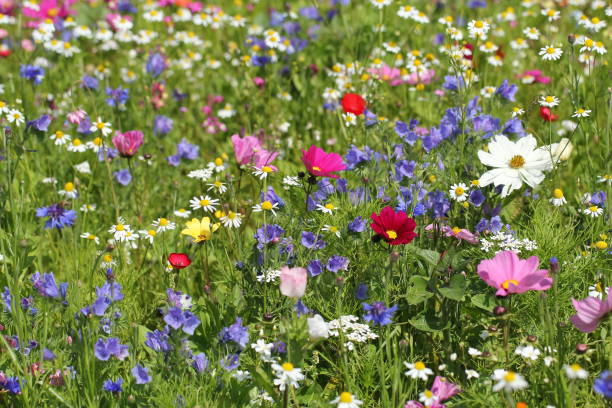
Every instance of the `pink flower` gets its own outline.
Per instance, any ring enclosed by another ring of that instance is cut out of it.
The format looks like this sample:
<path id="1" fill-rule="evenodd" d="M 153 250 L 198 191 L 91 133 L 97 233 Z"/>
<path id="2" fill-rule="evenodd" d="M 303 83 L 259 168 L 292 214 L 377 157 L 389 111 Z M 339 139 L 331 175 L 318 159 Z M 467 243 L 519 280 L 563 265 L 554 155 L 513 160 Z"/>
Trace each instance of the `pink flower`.
<path id="1" fill-rule="evenodd" d="M 547 84 L 551 82 L 551 77 L 543 76 L 541 70 L 527 70 L 522 73 L 516 76 L 519 78 L 521 78 L 523 83 L 531 84 L 536 82 L 539 83 Z"/>
<path id="2" fill-rule="evenodd" d="M 455 227 L 451 228 L 451 227 L 447 225 L 442 225 L 444 226 L 440 226 L 440 231 L 444 236 L 449 237 L 455 237 L 459 240 L 462 240 L 472 244 L 475 244 L 479 242 L 477 237 L 472 233 L 468 230 Z M 425 227 L 425 231 L 432 231 L 434 228 L 434 224 L 430 224 Z"/>
<path id="3" fill-rule="evenodd" d="M 336 153 L 327 153 L 320 148 L 312 145 L 308 151 L 302 150 L 303 155 L 301 159 L 310 174 L 314 176 L 337 178 L 340 176 L 332 173 L 347 169 L 342 160 L 342 157 Z"/>
<path id="4" fill-rule="evenodd" d="M 519 259 L 516 253 L 512 251 L 501 251 L 492 259 L 481 261 L 477 267 L 477 271 L 480 277 L 489 285 L 497 289 L 496 296 L 504 296 L 515 293 L 521 293 L 531 290 L 546 290 L 550 288 L 552 284 L 552 280 L 549 276 L 547 270 L 542 269 L 538 269 L 539 261 L 538 256 L 533 256 L 525 260 Z"/>
<path id="5" fill-rule="evenodd" d="M 246 136 L 242 138 L 236 134 L 231 137 L 236 159 L 239 165 L 245 165 L 250 163 L 259 168 L 266 166 L 270 167 L 272 170 L 277 171 L 276 167 L 269 164 L 278 156 L 278 152 L 272 152 L 268 151 L 262 147 L 259 139 L 253 136 Z"/>
<path id="6" fill-rule="evenodd" d="M 37 26 L 42 20 L 49 19 L 55 20 L 57 18 L 65 19 L 69 15 L 75 12 L 69 8 L 77 1 L 75 0 L 41 0 L 38 4 L 38 10 L 27 7 L 23 7 L 23 14 L 27 17 L 39 20 L 32 25 Z"/>
<path id="7" fill-rule="evenodd" d="M 436 376 L 432 386 L 431 391 L 434 395 L 438 397 L 438 401 L 442 402 L 449 399 L 455 395 L 460 392 L 460 388 L 455 384 L 450 382 L 444 377 Z"/>
<path id="8" fill-rule="evenodd" d="M 73 124 L 80 124 L 81 122 L 85 117 L 87 115 L 85 111 L 80 108 L 72 112 L 68 113 L 67 118 L 68 116 L 68 121 Z"/>
<path id="9" fill-rule="evenodd" d="M 608 313 L 612 312 L 612 286 L 607 288 L 607 299 L 604 301 L 591 296 L 579 301 L 572 299 L 573 305 L 577 313 L 571 317 L 571 321 L 577 329 L 583 332 L 591 332 L 595 330 L 600 322 Z"/>
<path id="10" fill-rule="evenodd" d="M 282 295 L 294 298 L 299 298 L 303 296 L 305 291 L 307 280 L 307 272 L 305 268 L 290 268 L 286 266 L 281 267 L 280 282 L 280 290 Z"/>
<path id="11" fill-rule="evenodd" d="M 420 74 L 414 73 L 410 74 L 406 80 L 406 83 L 413 85 L 420 83 L 424 84 L 426 85 L 431 83 L 435 75 L 435 70 L 428 70 Z"/>
<path id="12" fill-rule="evenodd" d="M 368 72 L 372 74 L 379 79 L 389 83 L 392 86 L 397 86 L 403 84 L 407 84 L 414 85 L 418 83 L 429 84 L 433 79 L 435 75 L 435 70 L 428 70 L 420 74 L 414 73 L 407 75 L 402 75 L 400 70 L 396 68 L 392 68 L 385 64 L 381 67 L 368 69 Z"/>
<path id="13" fill-rule="evenodd" d="M 144 137 L 143 132 L 136 130 L 132 130 L 124 133 L 116 132 L 116 135 L 112 138 L 112 142 L 119 152 L 122 157 L 131 157 L 136 154 L 137 150 L 143 145 Z"/>
<path id="14" fill-rule="evenodd" d="M 260 88 L 258 89 L 263 89 L 265 85 L 265 79 L 260 77 L 254 77 L 252 80 L 256 87 Z"/>

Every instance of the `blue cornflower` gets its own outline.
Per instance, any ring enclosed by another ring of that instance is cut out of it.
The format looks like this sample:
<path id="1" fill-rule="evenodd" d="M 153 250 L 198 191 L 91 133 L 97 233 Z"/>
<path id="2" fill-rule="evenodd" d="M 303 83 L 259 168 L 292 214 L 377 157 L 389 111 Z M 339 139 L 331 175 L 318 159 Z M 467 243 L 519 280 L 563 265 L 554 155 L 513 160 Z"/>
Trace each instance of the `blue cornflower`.
<path id="1" fill-rule="evenodd" d="M 256 247 L 260 250 L 263 250 L 266 244 L 279 242 L 281 237 L 285 232 L 283 228 L 279 225 L 273 224 L 269 224 L 263 226 L 255 231 L 254 237 L 257 241 Z"/>
<path id="2" fill-rule="evenodd" d="M 160 75 L 167 68 L 167 64 L 165 59 L 159 52 L 150 54 L 146 64 L 146 72 L 154 78 Z"/>
<path id="3" fill-rule="evenodd" d="M 105 91 L 108 97 L 106 100 L 107 104 L 112 107 L 119 107 L 124 105 L 127 100 L 129 96 L 129 90 L 120 86 L 114 89 L 107 87 Z"/>
<path id="4" fill-rule="evenodd" d="M 384 326 L 392 323 L 392 318 L 395 312 L 399 306 L 395 305 L 389 308 L 386 308 L 384 302 L 375 302 L 371 304 L 363 303 L 363 309 L 368 313 L 363 316 L 364 320 L 368 322 L 372 322 L 375 326 L 376 325 Z"/>
<path id="5" fill-rule="evenodd" d="M 495 92 L 496 95 L 499 95 L 506 100 L 514 102 L 515 100 L 515 95 L 518 90 L 518 89 L 517 85 L 513 84 L 509 84 L 508 80 L 506 79 L 505 79 Z"/>
<path id="6" fill-rule="evenodd" d="M 158 115 L 154 118 L 153 125 L 153 131 L 154 135 L 165 135 L 169 133 L 173 128 L 173 120 L 170 118 L 162 115 Z"/>
<path id="7" fill-rule="evenodd" d="M 21 390 L 19 381 L 18 377 L 5 377 L 4 373 L 0 372 L 0 390 L 7 390 L 10 394 L 15 395 L 21 394 Z"/>
<path id="8" fill-rule="evenodd" d="M 110 392 L 115 393 L 120 393 L 122 390 L 123 379 L 120 376 L 116 381 L 112 381 L 111 379 L 106 380 L 103 384 L 103 389 Z"/>
<path id="9" fill-rule="evenodd" d="M 149 374 L 149 369 L 140 365 L 141 364 L 136 364 L 131 371 L 132 374 L 136 381 L 136 384 L 145 384 L 150 383 L 152 379 L 150 375 Z"/>
<path id="10" fill-rule="evenodd" d="M 31 81 L 35 85 L 40 84 L 45 75 L 45 71 L 44 68 L 39 66 L 22 64 L 20 67 L 20 76 Z"/>
<path id="11" fill-rule="evenodd" d="M 594 391 L 602 395 L 608 399 L 612 399 L 612 372 L 607 370 L 602 372 L 600 376 L 595 380 L 594 385 Z"/>
<path id="12" fill-rule="evenodd" d="M 348 231 L 355 233 L 359 233 L 364 231 L 367 225 L 365 221 L 361 216 L 357 216 L 353 221 L 348 224 Z"/>
<path id="13" fill-rule="evenodd" d="M 99 89 L 98 88 L 99 83 L 98 79 L 92 76 L 91 76 L 86 75 L 82 77 L 81 82 L 81 86 L 86 89 L 95 90 Z"/>
<path id="14" fill-rule="evenodd" d="M 303 231 L 301 235 L 301 244 L 305 247 L 309 249 L 322 249 L 326 247 L 327 243 L 320 238 L 321 237 L 313 233 L 308 231 Z"/>
<path id="15" fill-rule="evenodd" d="M 45 207 L 38 208 L 36 211 L 36 216 L 40 218 L 49 217 L 49 218 L 45 223 L 45 229 L 56 228 L 60 229 L 68 226 L 72 226 L 74 223 L 77 215 L 76 211 L 63 208 L 61 204 L 52 204 L 52 205 Z"/>
<path id="16" fill-rule="evenodd" d="M 107 361 L 111 356 L 115 356 L 117 359 L 122 360 L 126 358 L 129 354 L 128 350 L 129 346 L 120 344 L 118 338 L 108 338 L 106 341 L 99 337 L 99 340 L 95 343 L 94 348 L 94 354 L 96 358 L 102 361 Z"/>
<path id="17" fill-rule="evenodd" d="M 33 286 L 37 290 L 41 296 L 45 297 L 54 298 L 61 298 L 65 299 L 68 285 L 66 282 L 62 283 L 58 286 L 55 280 L 53 273 L 46 273 L 42 275 L 38 272 L 37 272 L 32 275 L 30 279 Z"/>
<path id="18" fill-rule="evenodd" d="M 192 335 L 197 327 L 200 323 L 200 321 L 194 314 L 187 310 L 183 310 L 177 307 L 171 307 L 168 311 L 163 320 L 171 327 L 176 330 L 180 328 L 183 332 L 187 334 Z"/>
<path id="19" fill-rule="evenodd" d="M 132 176 L 129 170 L 130 169 L 122 169 L 113 173 L 113 175 L 119 184 L 125 186 L 129 185 L 132 179 Z"/>
<path id="20" fill-rule="evenodd" d="M 334 273 L 336 273 L 340 270 L 345 270 L 348 268 L 349 262 L 348 258 L 338 255 L 333 255 L 333 256 L 329 258 L 328 263 L 327 261 L 326 269 Z"/>
<path id="21" fill-rule="evenodd" d="M 242 319 L 239 317 L 237 317 L 235 323 L 227 327 L 225 327 L 220 331 L 219 336 L 220 340 L 225 343 L 229 342 L 233 342 L 240 346 L 240 348 L 244 348 L 249 340 L 248 327 L 242 326 Z"/>
<path id="22" fill-rule="evenodd" d="M 167 162 L 173 166 L 178 166 L 182 159 L 193 160 L 197 159 L 199 155 L 199 146 L 192 144 L 188 143 L 184 137 L 176 146 L 176 154 L 172 156 L 167 157 Z"/>

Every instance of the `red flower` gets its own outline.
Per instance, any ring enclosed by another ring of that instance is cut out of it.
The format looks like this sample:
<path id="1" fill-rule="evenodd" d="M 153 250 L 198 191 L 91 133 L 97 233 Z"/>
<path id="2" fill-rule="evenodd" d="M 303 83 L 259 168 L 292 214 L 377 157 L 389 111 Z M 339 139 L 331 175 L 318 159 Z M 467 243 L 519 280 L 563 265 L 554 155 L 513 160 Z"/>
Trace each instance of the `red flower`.
<path id="1" fill-rule="evenodd" d="M 558 120 L 558 116 L 553 114 L 550 108 L 542 106 L 540 108 L 540 115 L 545 121 L 550 122 Z"/>
<path id="2" fill-rule="evenodd" d="M 171 265 L 174 269 L 182 269 L 190 265 L 191 261 L 187 255 L 183 253 L 171 253 L 168 258 L 168 260 Z"/>
<path id="3" fill-rule="evenodd" d="M 301 159 L 310 174 L 314 176 L 337 178 L 340 176 L 331 173 L 347 169 L 341 157 L 338 153 L 327 153 L 320 148 L 312 145 L 308 151 L 302 150 L 303 155 Z"/>
<path id="4" fill-rule="evenodd" d="M 348 93 L 343 96 L 341 103 L 345 113 L 352 113 L 358 116 L 362 114 L 365 110 L 366 106 L 366 102 L 364 98 L 357 94 L 352 93 Z"/>
<path id="5" fill-rule="evenodd" d="M 414 231 L 416 224 L 414 220 L 406 215 L 406 213 L 402 211 L 396 212 L 392 207 L 388 206 L 383 208 L 379 215 L 375 213 L 372 213 L 371 218 L 374 222 L 370 225 L 374 232 L 388 243 L 392 245 L 400 245 L 410 243 L 417 235 Z"/>

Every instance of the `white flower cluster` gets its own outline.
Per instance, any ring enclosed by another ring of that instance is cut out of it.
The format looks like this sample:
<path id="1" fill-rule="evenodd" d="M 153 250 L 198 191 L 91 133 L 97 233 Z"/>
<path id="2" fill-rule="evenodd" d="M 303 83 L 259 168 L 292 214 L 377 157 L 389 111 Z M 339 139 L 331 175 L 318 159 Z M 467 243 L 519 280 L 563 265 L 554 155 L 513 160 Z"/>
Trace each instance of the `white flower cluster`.
<path id="1" fill-rule="evenodd" d="M 329 322 L 329 336 L 339 337 L 341 331 L 344 338 L 348 340 L 344 345 L 350 350 L 354 350 L 354 343 L 363 343 L 369 340 L 378 338 L 378 335 L 372 332 L 369 326 L 365 324 L 357 323 L 359 319 L 358 317 L 351 315 L 346 315 Z"/>
<path id="2" fill-rule="evenodd" d="M 268 271 L 264 271 L 261 275 L 257 276 L 257 281 L 261 283 L 265 283 L 276 282 L 277 280 L 280 276 L 280 270 L 266 270 Z"/>
<path id="3" fill-rule="evenodd" d="M 483 238 L 480 240 L 481 246 L 481 250 L 488 252 L 494 251 L 496 253 L 506 250 L 510 250 L 519 253 L 523 250 L 530 251 L 537 249 L 538 247 L 536 242 L 528 239 L 520 239 L 507 232 L 501 231 L 491 236 L 489 240 Z"/>
<path id="4" fill-rule="evenodd" d="M 521 345 L 516 348 L 515 353 L 515 354 L 519 355 L 525 359 L 526 360 L 536 361 L 539 357 L 541 353 L 540 350 L 531 345 Z"/>

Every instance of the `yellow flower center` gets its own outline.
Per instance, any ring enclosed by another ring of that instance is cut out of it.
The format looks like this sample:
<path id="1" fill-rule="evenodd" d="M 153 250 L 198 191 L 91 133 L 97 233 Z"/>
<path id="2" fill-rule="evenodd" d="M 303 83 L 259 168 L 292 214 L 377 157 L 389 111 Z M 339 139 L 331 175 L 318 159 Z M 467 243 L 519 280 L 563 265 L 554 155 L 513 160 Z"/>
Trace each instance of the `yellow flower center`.
<path id="1" fill-rule="evenodd" d="M 100 130 L 104 128 L 105 127 L 105 123 L 101 122 L 97 122 L 96 125 L 96 127 Z"/>
<path id="2" fill-rule="evenodd" d="M 265 201 L 261 203 L 261 208 L 268 211 L 272 209 L 273 208 L 273 204 L 269 201 Z"/>
<path id="3" fill-rule="evenodd" d="M 324 206 L 324 207 L 329 210 L 331 210 L 335 209 L 334 205 L 331 203 L 329 203 Z"/>
<path id="4" fill-rule="evenodd" d="M 598 24 L 600 21 L 601 20 L 597 17 L 593 17 L 591 20 L 592 23 L 594 24 Z"/>
<path id="5" fill-rule="evenodd" d="M 80 139 L 76 138 L 77 139 L 74 139 L 72 143 L 74 147 L 75 146 L 80 146 L 82 143 Z"/>
<path id="6" fill-rule="evenodd" d="M 424 397 L 430 398 L 434 395 L 433 394 L 430 390 L 425 390 L 423 394 L 426 396 Z"/>
<path id="7" fill-rule="evenodd" d="M 516 169 L 520 168 L 525 164 L 525 160 L 522 156 L 518 155 L 516 155 L 512 157 L 509 163 L 510 167 Z"/>
<path id="8" fill-rule="evenodd" d="M 349 403 L 353 401 L 353 397 L 350 393 L 346 392 L 342 392 L 340 395 L 339 400 L 340 398 L 340 402 L 345 403 Z"/>
<path id="9" fill-rule="evenodd" d="M 552 96 L 547 96 L 546 95 L 545 100 L 547 103 L 551 103 L 554 102 L 554 97 Z"/>
<path id="10" fill-rule="evenodd" d="M 335 233 L 338 231 L 338 228 L 334 226 L 330 226 L 329 229 L 330 232 Z"/>
<path id="11" fill-rule="evenodd" d="M 455 190 L 455 194 L 458 196 L 460 196 L 464 194 L 465 190 L 463 188 L 459 187 L 458 186 Z"/>
<path id="12" fill-rule="evenodd" d="M 556 51 L 556 49 L 552 47 L 549 47 L 546 49 L 546 53 L 550 54 L 554 54 Z"/>
<path id="13" fill-rule="evenodd" d="M 509 285 L 512 284 L 516 286 L 520 285 L 518 281 L 513 279 L 509 279 L 509 280 L 504 281 L 501 286 L 505 289 L 507 290 L 509 289 Z"/>
<path id="14" fill-rule="evenodd" d="M 482 21 L 477 21 L 474 23 L 474 27 L 478 28 L 480 28 L 478 29 L 483 28 L 484 24 Z"/>
<path id="15" fill-rule="evenodd" d="M 103 261 L 107 263 L 111 262 L 112 260 L 112 256 L 109 254 L 105 254 L 103 257 Z"/>
<path id="16" fill-rule="evenodd" d="M 231 211 L 230 211 L 227 216 L 227 218 L 232 219 L 236 218 L 236 213 L 235 213 Z"/>
<path id="17" fill-rule="evenodd" d="M 555 10 L 551 10 L 553 9 L 547 11 L 547 16 L 551 17 L 555 15 Z"/>
<path id="18" fill-rule="evenodd" d="M 147 232 L 149 236 L 154 236 L 152 237 L 156 236 L 156 231 L 154 230 L 148 230 Z"/>
<path id="19" fill-rule="evenodd" d="M 214 160 L 216 166 L 221 166 L 223 164 L 223 160 L 220 158 L 216 158 L 215 161 Z"/>
<path id="20" fill-rule="evenodd" d="M 594 213 L 598 211 L 598 207 L 596 206 L 590 206 L 589 208 L 589 212 L 590 211 Z"/>
<path id="21" fill-rule="evenodd" d="M 436 182 L 437 178 L 436 176 L 432 174 L 431 176 L 430 174 L 428 178 L 431 183 L 432 183 Z"/>
<path id="22" fill-rule="evenodd" d="M 216 188 L 217 187 L 218 188 L 222 186 L 222 183 L 220 181 L 216 181 L 214 184 Z"/>
<path id="23" fill-rule="evenodd" d="M 397 234 L 394 230 L 387 230 L 386 233 L 389 239 L 396 239 L 398 235 Z"/>
<path id="24" fill-rule="evenodd" d="M 74 184 L 71 182 L 69 182 L 64 185 L 64 190 L 68 192 L 70 192 L 74 190 Z"/>
<path id="25" fill-rule="evenodd" d="M 118 224 L 117 226 L 116 224 L 115 230 L 118 231 L 124 231 L 125 229 L 124 225 L 122 224 Z"/>
<path id="26" fill-rule="evenodd" d="M 453 234 L 456 235 L 462 230 L 458 227 L 453 227 L 452 230 Z"/>
<path id="27" fill-rule="evenodd" d="M 95 240 L 96 236 L 92 234 L 89 234 L 87 237 L 87 239 L 91 240 Z"/>
<path id="28" fill-rule="evenodd" d="M 292 371 L 294 368 L 293 364 L 292 364 L 288 362 L 282 364 L 282 367 L 284 371 Z"/>
<path id="29" fill-rule="evenodd" d="M 103 139 L 99 137 L 96 137 L 93 141 L 93 142 L 96 146 L 100 146 L 102 145 Z"/>
<path id="30" fill-rule="evenodd" d="M 167 226 L 169 222 L 168 221 L 166 218 L 160 218 L 159 223 L 160 226 Z"/>
<path id="31" fill-rule="evenodd" d="M 575 363 L 570 366 L 570 368 L 574 371 L 580 371 L 582 368 L 579 364 Z"/>
<path id="32" fill-rule="evenodd" d="M 263 166 L 261 169 L 261 171 L 265 173 L 269 173 L 273 171 L 271 167 L 267 166 Z"/>
<path id="33" fill-rule="evenodd" d="M 584 45 L 588 47 L 592 47 L 594 43 L 594 41 L 592 39 L 588 38 L 584 41 Z"/>
<path id="34" fill-rule="evenodd" d="M 558 189 L 554 189 L 553 194 L 554 198 L 558 199 L 563 198 L 563 194 L 562 190 L 557 188 Z"/>
<path id="35" fill-rule="evenodd" d="M 199 201 L 200 206 L 204 207 L 209 205 L 210 201 L 206 199 L 204 199 Z"/>
<path id="36" fill-rule="evenodd" d="M 512 382 L 516 379 L 516 375 L 515 373 L 510 371 L 505 374 L 504 379 L 507 382 Z"/>
<path id="37" fill-rule="evenodd" d="M 414 367 L 415 369 L 420 371 L 425 369 L 426 367 L 424 363 L 420 361 L 414 364 Z"/>
<path id="38" fill-rule="evenodd" d="M 65 42 L 63 46 L 64 46 L 64 49 L 68 49 L 71 48 L 71 43 L 69 42 Z"/>
<path id="39" fill-rule="evenodd" d="M 55 137 L 56 139 L 60 139 L 63 138 L 64 134 L 63 132 L 58 130 L 58 131 L 55 132 Z"/>
<path id="40" fill-rule="evenodd" d="M 313 166 L 312 169 L 316 171 L 320 171 L 321 169 L 317 166 Z"/>
<path id="41" fill-rule="evenodd" d="M 48 16 L 53 17 L 57 16 L 59 14 L 59 10 L 56 8 L 52 8 L 47 11 Z"/>

